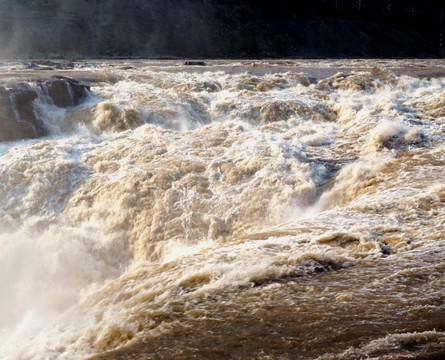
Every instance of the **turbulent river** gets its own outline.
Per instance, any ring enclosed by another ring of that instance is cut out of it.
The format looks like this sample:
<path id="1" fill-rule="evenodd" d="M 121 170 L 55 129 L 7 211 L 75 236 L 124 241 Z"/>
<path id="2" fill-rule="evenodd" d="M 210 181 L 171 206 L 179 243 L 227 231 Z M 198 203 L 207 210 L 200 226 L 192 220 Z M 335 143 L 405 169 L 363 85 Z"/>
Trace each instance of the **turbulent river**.
<path id="1" fill-rule="evenodd" d="M 186 66 L 180 61 L 91 61 L 34 63 L 6 61 L 0 62 L 0 81 L 7 94 L 12 83 L 28 84 L 57 75 L 72 78 L 91 87 L 77 106 L 59 107 L 38 90 L 32 102 L 32 113 L 41 123 L 47 135 L 0 142 L 0 358 L 9 360 L 88 359 L 445 359 L 445 60 L 208 61 L 206 66 Z M 11 100 L 14 115 L 22 105 Z"/>

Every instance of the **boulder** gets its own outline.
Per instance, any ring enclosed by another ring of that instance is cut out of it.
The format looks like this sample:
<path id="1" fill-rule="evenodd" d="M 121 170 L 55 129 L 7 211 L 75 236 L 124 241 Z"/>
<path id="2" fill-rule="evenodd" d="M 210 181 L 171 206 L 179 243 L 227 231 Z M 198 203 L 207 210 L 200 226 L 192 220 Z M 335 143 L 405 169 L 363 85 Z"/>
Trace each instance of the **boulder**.
<path id="1" fill-rule="evenodd" d="M 44 82 L 44 84 L 48 90 L 48 94 L 52 99 L 55 105 L 63 108 L 71 106 L 75 106 L 79 104 L 84 97 L 86 96 L 90 89 L 90 87 L 86 85 L 79 83 L 77 80 L 62 76 L 54 76 L 53 79 Z"/>

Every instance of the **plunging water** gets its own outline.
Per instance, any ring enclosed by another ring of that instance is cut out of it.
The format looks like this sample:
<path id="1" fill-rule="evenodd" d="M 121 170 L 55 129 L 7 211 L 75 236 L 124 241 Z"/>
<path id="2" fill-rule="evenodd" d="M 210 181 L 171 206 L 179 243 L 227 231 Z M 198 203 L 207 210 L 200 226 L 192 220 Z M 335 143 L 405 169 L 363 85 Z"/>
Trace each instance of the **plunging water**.
<path id="1" fill-rule="evenodd" d="M 437 359 L 445 356 L 445 254 L 445 63 L 439 60 L 385 61 L 262 61 L 249 62 L 209 61 L 207 66 L 186 66 L 174 61 L 83 61 L 66 71 L 29 70 L 20 63 L 4 62 L 1 68 L 5 92 L 16 82 L 30 83 L 57 73 L 91 85 L 91 91 L 79 105 L 60 108 L 39 92 L 32 102 L 34 116 L 41 121 L 48 135 L 31 139 L 0 143 L 0 354 L 3 359 L 187 359 L 191 358 L 290 359 Z"/>

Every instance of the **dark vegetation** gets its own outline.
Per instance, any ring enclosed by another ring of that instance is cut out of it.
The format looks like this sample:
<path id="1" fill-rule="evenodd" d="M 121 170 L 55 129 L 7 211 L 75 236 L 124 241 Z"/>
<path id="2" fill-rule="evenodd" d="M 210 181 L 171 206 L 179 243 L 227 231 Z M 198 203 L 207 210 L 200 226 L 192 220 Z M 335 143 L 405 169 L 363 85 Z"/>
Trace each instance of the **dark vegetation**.
<path id="1" fill-rule="evenodd" d="M 179 57 L 204 58 L 287 57 L 432 57 L 441 55 L 440 32 L 445 26 L 445 0 L 319 0 L 304 1 L 286 0 L 49 0 L 0 0 L 0 56 L 69 57 L 74 56 L 97 57 L 152 57 L 156 58 Z"/>

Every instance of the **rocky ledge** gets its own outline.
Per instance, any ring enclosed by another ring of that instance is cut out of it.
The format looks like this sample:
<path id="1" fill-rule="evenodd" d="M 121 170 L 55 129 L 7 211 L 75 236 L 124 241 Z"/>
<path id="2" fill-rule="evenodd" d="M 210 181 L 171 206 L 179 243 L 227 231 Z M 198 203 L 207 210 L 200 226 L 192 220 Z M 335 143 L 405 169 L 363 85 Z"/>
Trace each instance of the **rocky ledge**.
<path id="1" fill-rule="evenodd" d="M 48 129 L 45 127 L 43 119 L 39 119 L 36 115 L 34 109 L 34 105 L 35 101 L 40 101 L 49 105 L 65 108 L 78 105 L 89 95 L 90 87 L 74 79 L 61 76 L 55 76 L 50 79 L 41 79 L 28 83 L 16 83 L 0 86 L 0 141 L 14 141 L 22 139 L 29 139 L 36 138 L 48 135 Z"/>

